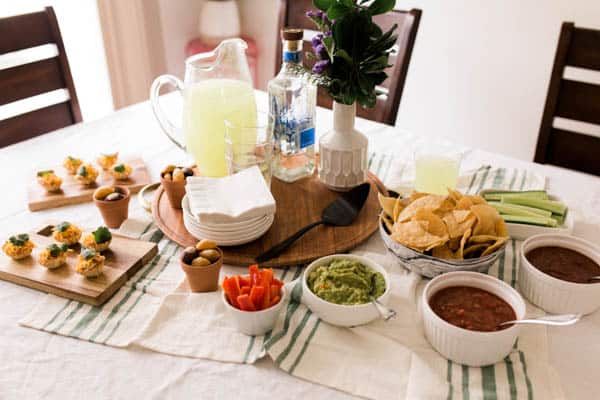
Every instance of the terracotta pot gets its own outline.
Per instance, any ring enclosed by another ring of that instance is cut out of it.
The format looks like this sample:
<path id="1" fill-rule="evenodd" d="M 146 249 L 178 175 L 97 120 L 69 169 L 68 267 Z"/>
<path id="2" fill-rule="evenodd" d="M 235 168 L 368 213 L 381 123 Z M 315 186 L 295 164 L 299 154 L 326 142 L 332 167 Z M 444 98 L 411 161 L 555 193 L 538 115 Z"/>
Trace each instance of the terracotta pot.
<path id="1" fill-rule="evenodd" d="M 130 198 L 130 192 L 126 187 L 118 186 L 114 186 L 115 191 L 124 195 L 123 199 L 112 201 L 100 200 L 94 197 L 94 201 L 100 212 L 107 227 L 115 229 L 120 227 L 123 221 L 128 218 L 128 209 Z"/>
<path id="2" fill-rule="evenodd" d="M 161 183 L 168 198 L 170 204 L 172 208 L 177 209 L 182 209 L 182 200 L 185 194 L 185 180 L 180 182 L 174 182 L 170 180 L 165 180 L 161 175 Z"/>
<path id="3" fill-rule="evenodd" d="M 217 249 L 219 251 L 220 255 L 219 259 L 215 262 L 207 266 L 192 266 L 183 261 L 183 254 L 180 260 L 180 264 L 187 277 L 188 283 L 191 291 L 196 293 L 199 292 L 210 292 L 218 290 L 219 284 L 219 273 L 223 263 L 223 254 L 221 250 Z"/>

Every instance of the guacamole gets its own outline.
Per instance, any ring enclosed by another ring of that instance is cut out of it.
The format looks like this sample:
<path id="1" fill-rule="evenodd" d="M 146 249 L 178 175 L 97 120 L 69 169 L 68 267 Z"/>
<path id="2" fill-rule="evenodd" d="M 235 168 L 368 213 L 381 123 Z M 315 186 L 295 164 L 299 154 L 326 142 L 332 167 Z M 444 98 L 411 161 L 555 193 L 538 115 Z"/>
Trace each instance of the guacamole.
<path id="1" fill-rule="evenodd" d="M 356 261 L 354 260 L 333 260 L 329 265 L 324 265 L 317 268 L 311 272 L 307 278 L 307 283 L 312 292 L 322 299 L 336 304 L 347 305 L 363 304 L 369 302 L 371 297 L 376 299 L 385 292 L 386 286 L 384 278 L 382 274 Z"/>

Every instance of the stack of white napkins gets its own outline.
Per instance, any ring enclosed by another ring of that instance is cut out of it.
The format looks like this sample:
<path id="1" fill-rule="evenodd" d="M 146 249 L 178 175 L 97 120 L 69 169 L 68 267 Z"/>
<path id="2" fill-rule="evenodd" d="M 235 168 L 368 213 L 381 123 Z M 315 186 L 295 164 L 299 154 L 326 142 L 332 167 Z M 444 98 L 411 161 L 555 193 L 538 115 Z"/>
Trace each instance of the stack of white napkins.
<path id="1" fill-rule="evenodd" d="M 183 202 L 184 220 L 187 229 L 195 236 L 212 239 L 223 245 L 240 244 L 257 238 L 266 232 L 273 222 L 276 209 L 276 203 L 258 167 L 254 166 L 232 175 L 220 178 L 215 178 L 194 176 L 187 178 L 186 191 L 186 197 Z"/>

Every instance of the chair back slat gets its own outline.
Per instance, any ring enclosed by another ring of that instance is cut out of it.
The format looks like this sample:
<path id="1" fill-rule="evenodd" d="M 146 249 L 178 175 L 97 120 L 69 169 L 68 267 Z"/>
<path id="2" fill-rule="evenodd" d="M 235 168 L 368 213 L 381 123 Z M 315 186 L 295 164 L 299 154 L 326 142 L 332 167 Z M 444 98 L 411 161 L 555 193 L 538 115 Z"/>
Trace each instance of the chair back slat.
<path id="1" fill-rule="evenodd" d="M 45 11 L 32 13 L 3 18 L 0 22 L 0 54 L 2 54 L 54 42 L 49 21 Z M 21 34 L 15 34 L 16 32 Z"/>
<path id="2" fill-rule="evenodd" d="M 367 109 L 357 106 L 357 115 L 366 118 L 391 125 L 395 124 L 398 110 L 419 25 L 422 10 L 414 9 L 409 11 L 395 10 L 389 13 L 375 16 L 374 21 L 380 25 L 383 31 L 389 30 L 395 24 L 399 25 L 396 31 L 398 38 L 396 45 L 397 51 L 390 56 L 390 64 L 394 65 L 387 69 L 388 79 L 380 85 L 388 90 L 388 94 L 378 97 L 376 104 L 373 108 Z M 311 0 L 281 0 L 280 5 L 278 36 L 280 29 L 287 26 L 298 27 L 307 30 L 314 30 L 315 26 L 305 14 L 307 10 L 315 9 Z M 331 108 L 333 103 L 331 99 L 324 90 L 319 89 L 318 106 Z M 276 72 L 281 67 L 281 42 L 278 38 L 276 54 Z M 303 45 L 304 53 L 311 51 L 310 41 L 305 41 Z M 304 65 L 309 68 L 313 65 L 314 61 L 304 57 Z"/>
<path id="3" fill-rule="evenodd" d="M 596 30 L 579 28 L 575 28 L 572 33 L 569 49 L 567 56 L 566 65 L 599 71 L 600 71 L 600 51 L 598 50 L 600 42 L 600 31 Z"/>
<path id="4" fill-rule="evenodd" d="M 563 22 L 561 29 L 545 105 L 539 132 L 534 161 L 540 163 L 552 164 L 593 174 L 600 175 L 600 163 L 597 158 L 600 153 L 600 138 L 586 132 L 576 132 L 573 130 L 582 130 L 581 123 L 600 125 L 600 83 L 583 82 L 571 77 L 565 78 L 565 66 L 581 68 L 588 70 L 600 70 L 600 31 L 575 27 L 572 22 Z M 571 124 L 567 130 L 555 127 L 555 117 L 559 117 Z"/>
<path id="5" fill-rule="evenodd" d="M 66 85 L 63 79 L 59 61 L 57 57 L 52 58 L 7 69 L 0 70 L 0 105 L 27 98 L 54 90 L 64 88 Z"/>
<path id="6" fill-rule="evenodd" d="M 51 7 L 46 7 L 45 11 L 4 18 L 0 18 L 0 57 L 5 56 L 9 60 L 17 59 L 21 65 L 5 64 L 4 69 L 0 69 L 0 107 L 9 108 L 16 113 L 4 113 L 4 120 L 0 120 L 0 147 L 1 147 L 82 121 L 81 113 L 63 42 L 54 11 Z M 49 44 L 56 45 L 56 53 L 41 59 L 15 56 L 37 51 L 32 48 Z M 56 91 L 58 89 L 66 89 L 69 95 L 49 103 L 40 104 L 32 97 Z M 43 108 L 35 109 L 32 105 Z"/>
<path id="7" fill-rule="evenodd" d="M 32 138 L 41 134 L 61 128 L 72 124 L 72 117 L 71 108 L 69 102 L 65 102 L 56 104 L 11 118 L 0 121 L 0 148 L 21 141 Z"/>
<path id="8" fill-rule="evenodd" d="M 553 128 L 548 148 L 548 157 L 553 160 L 552 164 L 575 170 L 600 176 L 600 164 L 598 157 L 600 146 L 600 138 L 584 134 Z"/>
<path id="9" fill-rule="evenodd" d="M 600 85 L 593 84 L 571 80 L 563 79 L 561 83 L 560 96 L 558 100 L 555 116 L 596 124 L 600 124 Z"/>

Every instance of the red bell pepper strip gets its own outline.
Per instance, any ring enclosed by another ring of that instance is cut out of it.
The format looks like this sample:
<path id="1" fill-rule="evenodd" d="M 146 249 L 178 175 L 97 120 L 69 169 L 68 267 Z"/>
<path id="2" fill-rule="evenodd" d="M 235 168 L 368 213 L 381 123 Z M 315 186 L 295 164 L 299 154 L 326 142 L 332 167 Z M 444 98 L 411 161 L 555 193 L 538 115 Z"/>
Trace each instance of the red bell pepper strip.
<path id="1" fill-rule="evenodd" d="M 273 278 L 272 286 L 273 285 L 277 285 L 277 286 L 281 287 L 283 286 L 283 282 L 280 280 L 276 278 Z"/>
<path id="2" fill-rule="evenodd" d="M 240 287 L 249 286 L 251 286 L 250 276 L 239 276 Z"/>
<path id="3" fill-rule="evenodd" d="M 280 296 L 277 296 L 271 300 L 271 302 L 270 306 L 272 306 L 276 304 L 280 301 Z"/>
<path id="4" fill-rule="evenodd" d="M 223 280 L 222 286 L 229 301 L 232 306 L 239 308 L 237 301 L 237 297 L 239 296 L 240 292 L 239 282 L 237 277 L 230 277 Z"/>
<path id="5" fill-rule="evenodd" d="M 264 269 L 260 272 L 261 276 L 261 285 L 265 287 L 270 287 L 271 284 L 273 280 L 273 270 L 271 269 Z"/>
<path id="6" fill-rule="evenodd" d="M 261 305 L 261 309 L 265 309 L 269 307 L 270 307 L 271 295 L 271 291 L 269 286 L 265 287 L 265 291 Z"/>
<path id="7" fill-rule="evenodd" d="M 244 295 L 240 295 L 237 297 L 237 301 L 239 305 L 239 308 L 244 311 L 256 311 L 256 309 L 249 295 L 245 294 Z"/>
<path id="8" fill-rule="evenodd" d="M 265 295 L 265 288 L 262 286 L 253 286 L 250 292 L 250 298 L 252 302 L 255 306 L 257 310 L 261 310 L 262 308 L 263 302 Z"/>
<path id="9" fill-rule="evenodd" d="M 256 264 L 249 266 L 249 271 L 250 285 L 253 286 L 259 284 L 260 274 L 260 272 L 257 264 Z"/>
<path id="10" fill-rule="evenodd" d="M 275 284 L 272 284 L 270 287 L 270 298 L 273 299 L 278 296 L 280 296 L 280 291 L 281 291 L 280 287 Z"/>
<path id="11" fill-rule="evenodd" d="M 250 286 L 242 286 L 240 290 L 240 294 L 250 294 L 251 290 Z"/>

